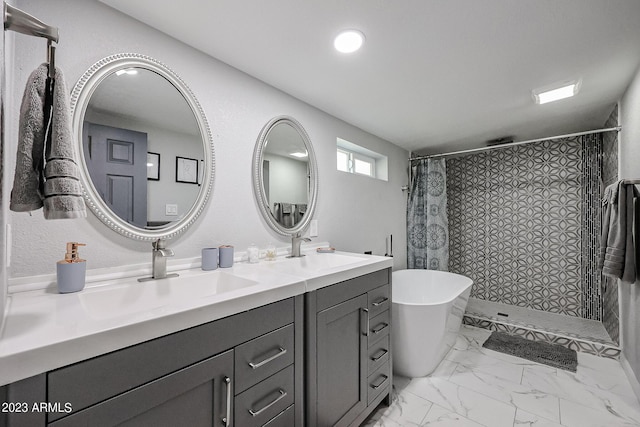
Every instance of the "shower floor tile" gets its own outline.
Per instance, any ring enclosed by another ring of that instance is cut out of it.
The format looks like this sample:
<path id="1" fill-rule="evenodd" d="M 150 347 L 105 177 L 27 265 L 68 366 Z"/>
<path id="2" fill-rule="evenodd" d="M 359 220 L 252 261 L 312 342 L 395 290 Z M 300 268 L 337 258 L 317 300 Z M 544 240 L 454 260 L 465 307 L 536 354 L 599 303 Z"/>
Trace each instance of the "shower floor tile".
<path id="1" fill-rule="evenodd" d="M 454 347 L 429 377 L 413 379 L 395 376 L 392 406 L 381 405 L 363 425 L 367 427 L 412 426 L 434 426 L 473 427 L 518 426 L 566 427 L 640 426 L 640 406 L 619 362 L 579 352 L 577 373 L 569 372 L 486 349 L 481 346 L 492 332 L 463 324 Z"/>
<path id="2" fill-rule="evenodd" d="M 464 323 L 470 325 L 492 330 L 498 330 L 522 336 L 528 339 L 536 341 L 543 341 L 562 345 L 578 352 L 583 352 L 609 358 L 617 359 L 620 353 L 620 348 L 609 336 L 601 322 L 526 308 L 477 299 L 472 297 L 468 303 L 464 318 Z"/>

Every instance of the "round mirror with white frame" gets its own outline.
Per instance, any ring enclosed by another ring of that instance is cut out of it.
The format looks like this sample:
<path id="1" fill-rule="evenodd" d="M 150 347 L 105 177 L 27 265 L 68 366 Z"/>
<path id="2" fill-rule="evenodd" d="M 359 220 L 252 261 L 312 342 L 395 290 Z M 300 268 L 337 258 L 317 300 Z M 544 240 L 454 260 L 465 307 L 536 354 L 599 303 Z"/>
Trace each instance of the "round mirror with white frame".
<path id="1" fill-rule="evenodd" d="M 163 64 L 147 56 L 136 54 L 118 54 L 102 59 L 85 72 L 73 89 L 71 96 L 72 123 L 75 136 L 85 200 L 92 211 L 102 222 L 113 230 L 127 237 L 140 240 L 168 239 L 177 235 L 193 224 L 205 207 L 213 186 L 215 165 L 213 143 L 209 126 L 203 110 L 195 96 L 179 76 Z"/>
<path id="2" fill-rule="evenodd" d="M 312 218 L 316 203 L 318 182 L 316 157 L 309 136 L 298 121 L 288 116 L 280 116 L 272 119 L 263 128 L 258 138 L 254 152 L 253 173 L 254 193 L 260 210 L 267 224 L 276 232 L 282 235 L 289 236 L 301 233 Z"/>

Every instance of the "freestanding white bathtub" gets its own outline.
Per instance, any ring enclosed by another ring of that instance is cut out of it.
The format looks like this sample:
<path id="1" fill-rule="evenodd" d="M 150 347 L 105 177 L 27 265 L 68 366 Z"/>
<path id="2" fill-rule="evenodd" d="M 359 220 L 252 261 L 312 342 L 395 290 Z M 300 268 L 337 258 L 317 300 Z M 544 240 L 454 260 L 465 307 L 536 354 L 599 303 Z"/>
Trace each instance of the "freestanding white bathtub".
<path id="1" fill-rule="evenodd" d="M 439 271 L 411 269 L 392 272 L 392 320 L 393 369 L 396 374 L 412 378 L 428 376 L 433 371 L 455 343 L 466 307 L 473 282 L 470 278 L 457 274 Z"/>

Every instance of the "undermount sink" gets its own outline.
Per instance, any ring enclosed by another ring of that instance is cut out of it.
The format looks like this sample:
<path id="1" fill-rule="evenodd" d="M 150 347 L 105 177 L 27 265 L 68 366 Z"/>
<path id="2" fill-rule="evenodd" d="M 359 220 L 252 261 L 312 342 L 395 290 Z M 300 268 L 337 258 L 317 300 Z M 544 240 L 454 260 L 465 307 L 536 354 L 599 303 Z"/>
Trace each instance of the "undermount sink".
<path id="1" fill-rule="evenodd" d="M 303 257 L 289 258 L 282 258 L 270 263 L 265 263 L 282 272 L 301 273 L 316 273 L 341 267 L 344 267 L 366 260 L 366 258 L 357 256 L 334 253 L 310 253 Z"/>
<path id="2" fill-rule="evenodd" d="M 126 283 L 89 288 L 77 294 L 82 306 L 91 317 L 100 319 L 137 313 L 157 309 L 173 304 L 180 304 L 186 301 L 218 295 L 257 285 L 258 282 L 219 271 L 205 272 L 189 273 L 176 277 L 142 283 L 132 280 Z"/>

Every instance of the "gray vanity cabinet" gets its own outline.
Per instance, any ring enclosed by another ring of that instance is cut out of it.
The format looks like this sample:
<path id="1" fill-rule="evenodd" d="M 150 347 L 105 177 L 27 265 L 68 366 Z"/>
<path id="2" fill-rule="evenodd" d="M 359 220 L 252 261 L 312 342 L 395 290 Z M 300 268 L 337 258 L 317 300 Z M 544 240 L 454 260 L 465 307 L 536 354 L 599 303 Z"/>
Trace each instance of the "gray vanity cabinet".
<path id="1" fill-rule="evenodd" d="M 361 362 L 366 355 L 366 316 L 367 300 L 366 295 L 362 295 L 317 313 L 317 348 L 316 359 L 318 376 L 317 381 L 317 426 L 347 425 L 363 412 L 367 405 L 366 382 L 366 374 L 367 364 Z"/>
<path id="2" fill-rule="evenodd" d="M 100 426 L 122 425 L 129 426 L 194 426 L 237 427 L 270 426 L 303 427 L 303 296 L 298 296 L 180 331 L 23 380 L 0 389 L 0 397 L 15 402 L 46 402 L 67 404 L 70 410 L 21 414 L 0 414 L 0 426 L 18 427 L 95 425 Z"/>
<path id="3" fill-rule="evenodd" d="M 306 427 L 341 426 L 358 426 L 385 397 L 389 403 L 391 388 L 391 354 L 389 346 L 390 269 L 385 269 L 307 293 L 305 297 L 306 334 L 305 341 L 307 358 L 306 375 Z"/>

